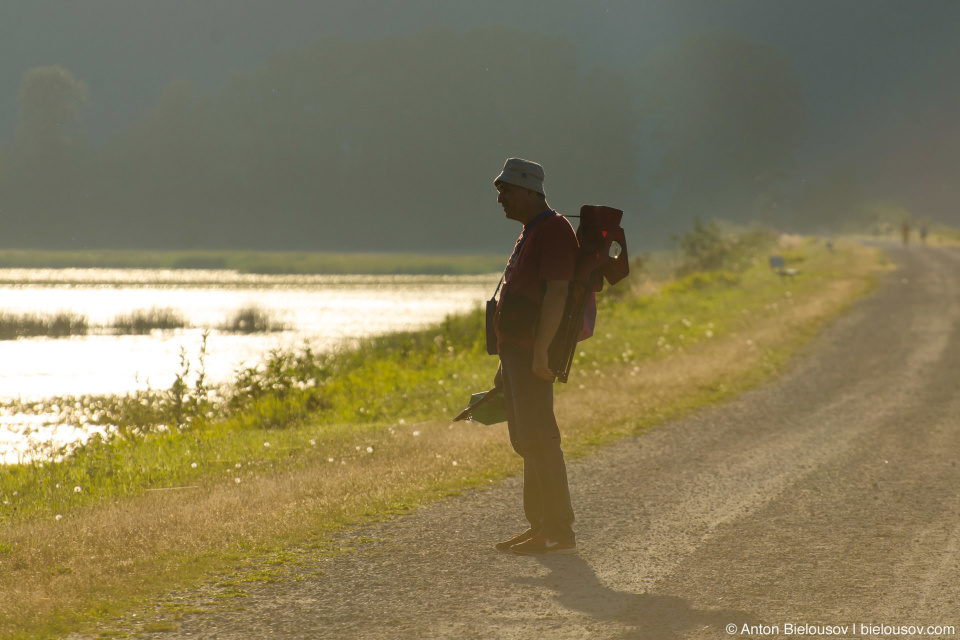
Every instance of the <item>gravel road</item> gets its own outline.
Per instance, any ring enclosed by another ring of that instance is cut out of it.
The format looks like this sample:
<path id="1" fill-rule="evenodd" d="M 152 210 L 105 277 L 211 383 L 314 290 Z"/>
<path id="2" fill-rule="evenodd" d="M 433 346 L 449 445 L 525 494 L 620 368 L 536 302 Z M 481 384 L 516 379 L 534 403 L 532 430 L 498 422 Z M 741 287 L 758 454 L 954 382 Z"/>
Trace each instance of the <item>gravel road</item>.
<path id="1" fill-rule="evenodd" d="M 918 637 L 904 628 L 915 624 L 939 637 L 960 637 L 960 396 L 960 249 L 886 246 L 899 269 L 888 274 L 879 290 L 829 327 L 779 380 L 732 401 L 618 444 L 569 466 L 581 554 L 540 559 L 496 553 L 493 543 L 522 529 L 519 482 L 514 478 L 495 489 L 437 503 L 416 513 L 348 534 L 361 542 L 357 551 L 323 562 L 322 572 L 301 581 L 243 586 L 250 595 L 237 601 L 237 610 L 187 616 L 161 638 L 630 638 L 827 637 L 825 626 L 847 627 L 844 637 Z M 936 625 L 954 625 L 956 633 L 937 631 Z"/>

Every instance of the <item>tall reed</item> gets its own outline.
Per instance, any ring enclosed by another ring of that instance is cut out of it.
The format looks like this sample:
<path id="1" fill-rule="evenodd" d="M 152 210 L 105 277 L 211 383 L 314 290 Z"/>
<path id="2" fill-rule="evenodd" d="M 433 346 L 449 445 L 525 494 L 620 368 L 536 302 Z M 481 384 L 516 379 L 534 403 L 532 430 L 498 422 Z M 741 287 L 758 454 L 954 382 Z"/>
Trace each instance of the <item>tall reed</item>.
<path id="1" fill-rule="evenodd" d="M 90 329 L 87 317 L 65 312 L 60 312 L 51 316 L 28 315 L 0 314 L 0 340 L 9 340 L 24 337 L 64 337 L 76 335 L 86 335 Z"/>
<path id="2" fill-rule="evenodd" d="M 185 327 L 186 323 L 181 313 L 171 309 L 152 308 L 148 310 L 137 310 L 128 315 L 120 316 L 114 319 L 110 326 L 117 334 L 132 334 L 141 335 L 149 333 L 154 329 L 165 330 L 171 330 Z"/>

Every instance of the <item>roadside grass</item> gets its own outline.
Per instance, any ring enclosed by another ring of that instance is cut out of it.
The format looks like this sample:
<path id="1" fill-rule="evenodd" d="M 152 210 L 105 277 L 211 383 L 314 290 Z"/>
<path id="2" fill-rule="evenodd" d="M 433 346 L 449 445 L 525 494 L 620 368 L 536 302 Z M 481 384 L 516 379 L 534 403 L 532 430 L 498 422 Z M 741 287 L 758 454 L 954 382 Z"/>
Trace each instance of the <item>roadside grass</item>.
<path id="1" fill-rule="evenodd" d="M 960 242 L 960 230 L 955 228 L 939 224 L 935 224 L 930 227 L 930 232 L 926 241 L 927 244 L 943 246 L 957 246 Z M 922 244 L 916 233 L 911 240 L 917 244 Z"/>
<path id="2" fill-rule="evenodd" d="M 165 592 L 248 566 L 251 561 L 294 546 L 318 557 L 331 553 L 330 535 L 344 527 L 391 516 L 465 489 L 485 487 L 519 471 L 521 460 L 510 451 L 504 425 L 450 424 L 448 418 L 464 406 L 470 393 L 490 387 L 497 362 L 482 349 L 482 312 L 478 309 L 425 331 L 384 336 L 338 354 L 278 353 L 258 367 L 239 373 L 235 390 L 216 401 L 199 397 L 200 391 L 180 391 L 188 419 L 172 426 L 161 396 L 136 398 L 142 416 L 122 406 L 112 418 L 134 415 L 109 442 L 96 438 L 60 463 L 35 461 L 4 470 L 0 487 L 0 638 L 37 638 L 103 623 Z M 877 251 L 838 242 L 834 253 L 814 241 L 790 247 L 803 262 L 803 274 L 785 283 L 769 271 L 763 252 L 733 275 L 686 279 L 670 285 L 637 274 L 623 284 L 624 291 L 601 296 L 596 336 L 580 345 L 569 384 L 557 386 L 557 406 L 568 455 L 573 458 L 731 396 L 770 378 L 831 319 L 873 288 L 881 262 Z"/>
<path id="3" fill-rule="evenodd" d="M 497 272 L 503 269 L 503 256 L 497 255 L 372 254 L 319 252 L 173 251 L 140 251 L 122 250 L 76 251 L 0 250 L 0 268 L 37 268 L 194 269 L 233 270 L 244 273 L 267 274 L 288 274 L 459 275 L 482 274 Z"/>

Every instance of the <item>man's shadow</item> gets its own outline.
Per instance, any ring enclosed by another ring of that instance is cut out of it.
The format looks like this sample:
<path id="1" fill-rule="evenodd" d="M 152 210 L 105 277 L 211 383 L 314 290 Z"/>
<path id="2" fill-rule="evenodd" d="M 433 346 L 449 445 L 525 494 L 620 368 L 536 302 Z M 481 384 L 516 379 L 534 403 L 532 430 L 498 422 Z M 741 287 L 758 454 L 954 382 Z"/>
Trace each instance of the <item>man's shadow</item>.
<path id="1" fill-rule="evenodd" d="M 700 610 L 692 608 L 685 600 L 676 596 L 632 593 L 610 589 L 604 585 L 581 556 L 547 556 L 537 558 L 551 573 L 541 578 L 522 578 L 517 582 L 553 589 L 560 604 L 570 610 L 582 612 L 600 621 L 607 621 L 624 626 L 623 637 L 662 640 L 672 640 L 686 636 L 689 632 L 710 628 L 719 636 L 727 636 L 726 626 L 733 624 L 739 629 L 745 624 L 760 624 L 755 615 L 735 610 Z"/>

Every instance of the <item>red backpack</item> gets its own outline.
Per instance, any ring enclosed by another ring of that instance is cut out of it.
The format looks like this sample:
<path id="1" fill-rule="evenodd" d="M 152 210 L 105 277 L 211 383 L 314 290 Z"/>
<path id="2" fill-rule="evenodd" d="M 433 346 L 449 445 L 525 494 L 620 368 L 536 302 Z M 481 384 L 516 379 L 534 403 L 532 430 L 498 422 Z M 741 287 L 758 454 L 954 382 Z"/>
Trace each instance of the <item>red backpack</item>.
<path id="1" fill-rule="evenodd" d="M 629 263 L 624 232 L 620 225 L 623 212 L 613 208 L 595 205 L 584 205 L 580 211 L 580 224 L 576 233 L 579 244 L 575 275 L 570 284 L 566 304 L 560 326 L 549 350 L 549 367 L 561 382 L 567 382 L 577 343 L 593 335 L 597 313 L 595 294 L 602 290 L 604 278 L 613 286 L 629 274 Z"/>

